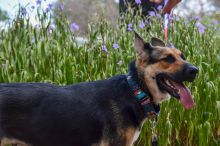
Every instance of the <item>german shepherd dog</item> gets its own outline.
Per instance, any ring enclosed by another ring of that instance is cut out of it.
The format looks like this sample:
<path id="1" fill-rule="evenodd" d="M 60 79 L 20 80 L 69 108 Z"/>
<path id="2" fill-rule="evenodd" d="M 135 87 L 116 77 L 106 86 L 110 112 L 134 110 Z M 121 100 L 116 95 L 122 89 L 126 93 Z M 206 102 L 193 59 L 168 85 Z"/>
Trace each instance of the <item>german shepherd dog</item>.
<path id="1" fill-rule="evenodd" d="M 192 108 L 194 104 L 192 96 L 188 88 L 184 86 L 183 82 L 186 81 L 192 82 L 197 75 L 198 69 L 186 61 L 182 53 L 178 49 L 166 47 L 163 41 L 157 38 L 152 38 L 150 42 L 146 42 L 135 32 L 135 40 L 136 60 L 130 64 L 128 75 L 120 75 L 114 76 L 108 79 L 91 82 L 86 82 L 65 86 L 60 86 L 43 83 L 16 83 L 0 84 L 0 134 L 1 138 L 17 139 L 34 146 L 131 146 L 138 137 L 142 125 L 149 115 L 159 112 L 159 104 L 171 96 L 176 97 L 186 109 Z"/>

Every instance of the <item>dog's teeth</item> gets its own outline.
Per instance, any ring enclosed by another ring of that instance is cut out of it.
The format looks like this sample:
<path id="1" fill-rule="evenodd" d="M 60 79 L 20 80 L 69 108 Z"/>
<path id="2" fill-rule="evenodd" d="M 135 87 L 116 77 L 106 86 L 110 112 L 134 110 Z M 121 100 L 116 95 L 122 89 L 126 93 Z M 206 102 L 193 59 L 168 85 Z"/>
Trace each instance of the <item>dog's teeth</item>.
<path id="1" fill-rule="evenodd" d="M 168 86 L 174 90 L 177 90 L 175 86 L 173 86 L 170 80 L 165 79 L 165 82 Z"/>
<path id="2" fill-rule="evenodd" d="M 170 80 L 165 80 L 166 84 L 170 86 L 172 86 L 170 82 L 168 81 Z"/>

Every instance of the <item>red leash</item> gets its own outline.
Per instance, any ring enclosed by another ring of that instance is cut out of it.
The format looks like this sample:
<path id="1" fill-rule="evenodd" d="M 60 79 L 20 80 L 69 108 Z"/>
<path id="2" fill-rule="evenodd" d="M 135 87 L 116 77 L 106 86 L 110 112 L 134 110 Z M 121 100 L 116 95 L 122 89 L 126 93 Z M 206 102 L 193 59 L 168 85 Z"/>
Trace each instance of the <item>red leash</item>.
<path id="1" fill-rule="evenodd" d="M 167 43 L 168 38 L 168 34 L 169 20 L 169 14 L 167 13 L 165 13 L 164 18 L 164 41 L 166 45 Z M 164 0 L 164 5 L 165 7 L 168 2 L 168 0 Z"/>

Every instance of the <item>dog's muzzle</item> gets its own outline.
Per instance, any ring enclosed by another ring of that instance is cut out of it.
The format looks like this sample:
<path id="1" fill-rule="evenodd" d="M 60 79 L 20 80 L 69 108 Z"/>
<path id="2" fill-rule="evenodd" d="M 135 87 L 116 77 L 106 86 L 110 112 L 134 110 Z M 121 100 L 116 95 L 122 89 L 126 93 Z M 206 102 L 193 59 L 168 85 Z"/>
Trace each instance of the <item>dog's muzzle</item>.
<path id="1" fill-rule="evenodd" d="M 163 91 L 164 91 L 168 93 L 172 96 L 178 98 L 176 99 L 180 99 L 180 103 L 181 102 L 185 109 L 189 109 L 193 107 L 194 105 L 193 97 L 189 88 L 185 86 L 183 82 L 187 81 L 191 82 L 195 79 L 198 72 L 198 69 L 194 66 L 188 63 L 187 63 L 183 66 L 182 70 L 176 72 L 172 74 L 162 73 L 157 75 L 156 80 L 157 78 L 157 83 L 162 92 Z"/>
<path id="2" fill-rule="evenodd" d="M 196 69 L 196 67 L 192 65 L 187 63 L 187 64 L 184 65 L 183 70 L 184 78 L 186 79 L 183 79 L 183 80 L 191 82 L 195 80 L 193 79 L 195 79 L 198 72 L 199 71 L 197 67 Z"/>

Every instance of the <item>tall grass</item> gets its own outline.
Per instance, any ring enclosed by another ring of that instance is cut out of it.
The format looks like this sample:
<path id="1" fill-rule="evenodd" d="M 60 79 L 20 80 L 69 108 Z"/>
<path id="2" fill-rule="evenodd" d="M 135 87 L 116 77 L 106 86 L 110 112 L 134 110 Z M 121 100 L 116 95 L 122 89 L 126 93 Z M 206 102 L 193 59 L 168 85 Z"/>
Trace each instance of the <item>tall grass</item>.
<path id="1" fill-rule="evenodd" d="M 153 35 L 162 38 L 163 34 L 163 20 L 158 17 L 143 18 L 148 21 L 142 30 L 139 26 L 139 21 L 145 21 L 142 17 L 137 15 L 134 17 L 133 13 L 125 14 L 118 22 L 117 28 L 113 28 L 108 21 L 101 19 L 95 23 L 90 23 L 88 27 L 89 33 L 85 36 L 88 40 L 85 44 L 80 44 L 76 41 L 75 34 L 70 28 L 70 24 L 61 13 L 53 18 L 48 14 L 39 9 L 36 17 L 39 21 L 39 26 L 31 26 L 30 19 L 25 17 L 20 11 L 16 17 L 6 30 L 0 29 L 0 82 L 49 82 L 62 85 L 107 78 L 117 74 L 127 74 L 127 64 L 135 58 L 134 45 L 134 33 L 127 30 L 129 23 L 133 23 L 132 28 L 138 31 L 148 42 Z M 170 145 L 177 146 L 215 146 L 220 145 L 220 116 L 217 112 L 217 101 L 220 101 L 220 49 L 219 38 L 214 34 L 218 29 L 213 26 L 207 27 L 204 33 L 199 33 L 195 20 L 186 22 L 182 19 L 175 21 L 171 29 L 168 42 L 172 43 L 184 53 L 188 61 L 199 67 L 199 73 L 198 77 L 193 84 L 188 85 L 191 89 L 194 96 L 196 105 L 194 109 L 188 111 L 184 110 L 178 101 L 174 99 L 163 103 L 162 106 L 157 127 L 157 131 L 159 138 L 159 145 L 164 146 Z M 150 145 L 151 137 L 150 123 L 147 121 L 144 125 L 143 130 L 137 145 L 142 146 L 146 146 Z M 116 49 L 113 48 L 113 43 L 118 43 L 120 48 Z M 107 51 L 102 49 L 103 45 L 107 47 Z M 56 26 L 52 28 L 52 23 Z"/>

